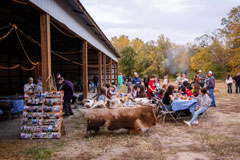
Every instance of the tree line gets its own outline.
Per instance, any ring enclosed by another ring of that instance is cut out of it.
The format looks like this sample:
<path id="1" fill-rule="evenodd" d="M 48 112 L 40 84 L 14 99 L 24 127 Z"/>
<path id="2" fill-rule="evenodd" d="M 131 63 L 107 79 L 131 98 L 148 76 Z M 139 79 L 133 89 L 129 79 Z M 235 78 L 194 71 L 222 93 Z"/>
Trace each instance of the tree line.
<path id="1" fill-rule="evenodd" d="M 127 35 L 122 35 L 118 37 L 115 36 L 111 38 L 111 41 L 117 50 L 121 54 L 121 58 L 119 62 L 119 71 L 131 77 L 134 71 L 138 72 L 141 77 L 145 75 L 155 75 L 162 77 L 165 75 L 174 76 L 178 73 L 187 73 L 190 79 L 201 69 L 205 73 L 209 70 L 213 71 L 214 74 L 217 79 L 224 79 L 228 73 L 234 74 L 240 70 L 240 5 L 231 9 L 227 16 L 221 20 L 221 28 L 214 30 L 209 34 L 205 34 L 195 39 L 193 43 L 188 43 L 185 45 L 179 45 L 172 42 L 165 36 L 163 34 L 158 37 L 157 41 L 152 40 L 145 43 L 142 39 L 136 38 L 130 41 Z"/>

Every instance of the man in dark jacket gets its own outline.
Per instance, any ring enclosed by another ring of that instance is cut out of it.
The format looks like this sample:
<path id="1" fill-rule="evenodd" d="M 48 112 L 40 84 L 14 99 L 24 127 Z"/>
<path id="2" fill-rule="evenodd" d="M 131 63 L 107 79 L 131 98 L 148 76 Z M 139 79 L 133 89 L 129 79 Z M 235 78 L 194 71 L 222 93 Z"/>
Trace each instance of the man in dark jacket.
<path id="1" fill-rule="evenodd" d="M 95 75 L 94 74 L 93 81 L 94 85 L 94 89 L 93 93 L 95 93 L 96 88 L 97 90 L 98 82 L 98 77 Z"/>
<path id="2" fill-rule="evenodd" d="M 64 101 L 63 105 L 65 113 L 65 116 L 74 115 L 74 114 L 71 108 L 71 104 L 70 102 L 73 96 L 74 92 L 74 88 L 72 82 L 68 80 L 64 80 L 64 79 L 62 76 L 59 80 L 59 84 L 61 84 L 60 89 L 58 89 L 64 91 L 64 95 L 63 99 Z"/>
<path id="3" fill-rule="evenodd" d="M 138 75 L 137 72 L 134 72 L 134 77 L 132 79 L 132 83 L 133 85 L 137 84 L 141 84 L 141 80 Z"/>
<path id="4" fill-rule="evenodd" d="M 148 76 L 146 75 L 145 74 L 144 78 L 143 82 L 144 80 L 145 91 L 148 87 L 148 85 L 150 80 Z"/>
<path id="5" fill-rule="evenodd" d="M 233 80 L 235 81 L 235 85 L 236 89 L 235 91 L 237 93 L 235 94 L 240 93 L 240 72 L 238 72 L 236 76 L 233 77 Z"/>
<path id="6" fill-rule="evenodd" d="M 207 75 L 208 77 L 207 81 L 206 82 L 206 87 L 209 93 L 210 97 L 212 100 L 211 105 L 209 106 L 214 107 L 216 107 L 214 95 L 215 81 L 215 79 L 213 75 L 212 71 L 208 71 Z"/>

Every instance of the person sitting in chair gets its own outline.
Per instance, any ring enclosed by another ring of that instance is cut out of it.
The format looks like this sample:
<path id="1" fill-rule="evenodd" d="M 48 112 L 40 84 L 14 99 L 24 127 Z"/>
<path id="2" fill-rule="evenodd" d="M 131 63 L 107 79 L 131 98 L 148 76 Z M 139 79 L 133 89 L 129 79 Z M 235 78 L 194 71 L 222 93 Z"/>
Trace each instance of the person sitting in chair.
<path id="1" fill-rule="evenodd" d="M 188 123 L 188 121 L 184 121 L 184 123 L 185 123 L 189 126 L 191 126 L 191 124 L 198 124 L 198 119 L 197 121 L 198 116 L 207 110 L 211 103 L 211 100 L 207 93 L 207 89 L 206 88 L 202 88 L 200 91 L 200 93 L 198 97 L 191 96 L 193 97 L 193 98 L 198 100 L 199 104 L 196 108 L 192 118 Z"/>
<path id="2" fill-rule="evenodd" d="M 33 82 L 34 82 L 33 78 L 31 77 L 28 78 L 28 84 L 27 82 L 24 86 L 24 92 L 28 92 L 33 93 L 36 86 Z"/>
<path id="3" fill-rule="evenodd" d="M 174 95 L 174 86 L 173 85 L 169 85 L 164 95 L 163 100 L 163 104 L 167 105 L 163 107 L 163 111 L 164 110 L 172 111 L 172 108 L 171 104 L 175 98 Z"/>

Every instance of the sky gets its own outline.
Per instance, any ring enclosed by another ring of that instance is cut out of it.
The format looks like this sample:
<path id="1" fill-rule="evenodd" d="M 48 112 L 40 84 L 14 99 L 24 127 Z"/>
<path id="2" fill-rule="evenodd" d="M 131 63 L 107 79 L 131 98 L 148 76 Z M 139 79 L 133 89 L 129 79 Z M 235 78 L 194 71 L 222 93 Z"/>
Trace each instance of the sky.
<path id="1" fill-rule="evenodd" d="M 240 5 L 240 0 L 79 0 L 82 4 L 108 38 L 110 39 L 114 36 L 124 35 L 128 35 L 129 39 L 139 38 L 146 42 L 150 40 L 154 40 L 156 41 L 159 35 L 163 34 L 169 38 L 171 42 L 178 44 L 185 44 L 189 42 L 193 42 L 195 38 L 206 33 L 210 33 L 216 29 L 221 27 L 221 19 L 226 16 L 232 8 Z"/>

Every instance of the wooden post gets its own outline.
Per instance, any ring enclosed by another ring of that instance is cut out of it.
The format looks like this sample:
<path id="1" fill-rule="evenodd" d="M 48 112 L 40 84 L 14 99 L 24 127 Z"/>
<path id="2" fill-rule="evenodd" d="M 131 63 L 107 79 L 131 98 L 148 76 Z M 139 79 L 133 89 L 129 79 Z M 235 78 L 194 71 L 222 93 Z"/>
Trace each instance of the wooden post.
<path id="1" fill-rule="evenodd" d="M 110 57 L 110 65 L 109 69 L 110 81 L 110 85 L 112 85 L 112 59 Z"/>
<path id="2" fill-rule="evenodd" d="M 88 97 L 88 55 L 87 42 L 88 41 L 84 40 L 82 42 L 82 60 L 83 76 L 83 95 L 84 99 Z"/>
<path id="3" fill-rule="evenodd" d="M 119 75 L 118 70 L 118 63 L 116 63 L 116 68 L 117 72 L 116 70 L 117 78 L 117 87 L 119 85 L 118 80 L 118 73 Z"/>
<path id="4" fill-rule="evenodd" d="M 51 50 L 50 33 L 50 16 L 46 13 L 41 13 L 40 16 L 40 21 L 41 39 L 41 56 L 42 74 L 43 92 L 46 91 L 50 90 L 49 81 L 49 79 L 51 75 Z"/>
<path id="5" fill-rule="evenodd" d="M 114 81 L 115 85 L 117 85 L 117 81 L 115 80 L 117 80 L 116 71 L 116 63 L 115 60 L 113 64 L 114 68 Z"/>
<path id="6" fill-rule="evenodd" d="M 102 87 L 102 54 L 99 50 L 98 55 L 98 72 L 99 70 L 98 74 L 99 72 L 99 78 L 98 76 L 99 82 L 99 92 L 101 87 Z"/>
<path id="7" fill-rule="evenodd" d="M 106 85 L 106 55 L 104 53 L 103 58 L 103 65 L 104 79 L 104 85 Z"/>

